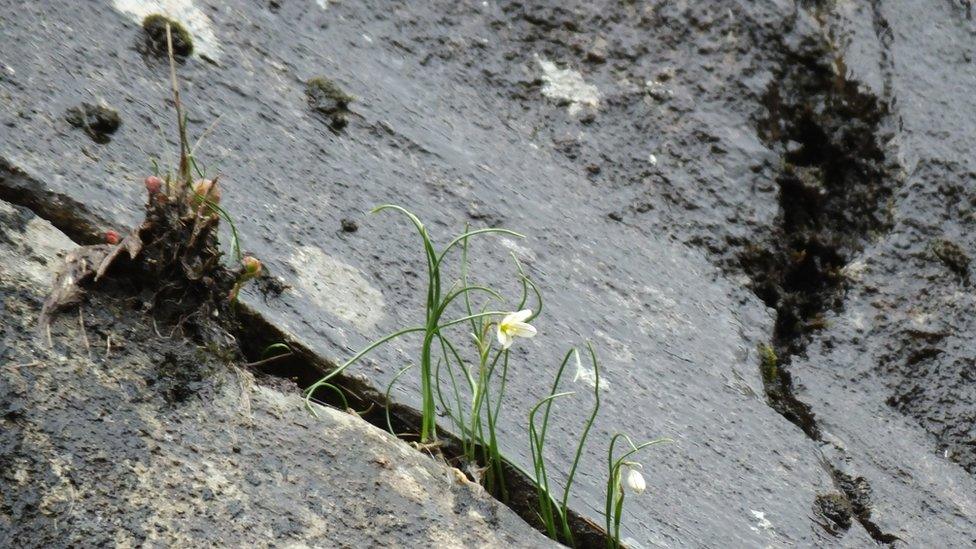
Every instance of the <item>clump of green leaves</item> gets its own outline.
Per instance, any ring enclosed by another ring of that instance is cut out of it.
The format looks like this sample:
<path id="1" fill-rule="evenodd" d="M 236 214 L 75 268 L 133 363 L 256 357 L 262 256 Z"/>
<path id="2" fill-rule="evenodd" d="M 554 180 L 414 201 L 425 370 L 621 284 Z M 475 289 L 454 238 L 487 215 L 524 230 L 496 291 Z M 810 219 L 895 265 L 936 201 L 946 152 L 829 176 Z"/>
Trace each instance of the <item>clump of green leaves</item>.
<path id="1" fill-rule="evenodd" d="M 455 283 L 445 291 L 442 281 L 442 272 L 447 255 L 460 244 L 466 245 L 468 238 L 481 234 L 498 233 L 521 237 L 519 233 L 499 228 L 488 228 L 466 231 L 453 239 L 439 251 L 435 247 L 425 226 L 414 214 L 399 206 L 382 204 L 371 212 L 392 211 L 400 212 L 410 220 L 421 238 L 428 274 L 423 324 L 396 331 L 373 342 L 306 390 L 306 396 L 309 400 L 316 390 L 377 347 L 389 341 L 411 333 L 423 333 L 419 354 L 421 389 L 421 409 L 422 415 L 420 439 L 421 444 L 436 443 L 437 437 L 435 399 L 435 350 L 439 350 L 442 355 L 456 354 L 456 348 L 445 335 L 445 330 L 452 326 L 505 315 L 505 311 L 484 310 L 446 321 L 444 317 L 450 305 L 460 298 L 472 293 L 481 292 L 500 298 L 499 294 L 486 287 Z M 500 355 L 496 355 L 491 366 L 496 365 Z"/>
<path id="2" fill-rule="evenodd" d="M 549 395 L 538 402 L 529 414 L 530 449 L 534 471 L 534 479 L 539 507 L 539 514 L 548 536 L 569 546 L 575 547 L 573 535 L 569 520 L 568 499 L 589 432 L 600 408 L 600 387 L 599 364 L 592 346 L 588 344 L 588 349 L 595 377 L 594 388 L 595 404 L 587 420 L 577 445 L 574 459 L 564 484 L 561 499 L 557 500 L 552 494 L 544 452 L 546 436 L 548 430 L 551 408 L 556 399 L 572 395 L 574 392 L 557 392 L 562 376 L 571 357 L 575 357 L 578 371 L 581 367 L 579 353 L 575 348 L 568 351 L 559 368 Z M 537 423 L 536 415 L 542 410 L 541 422 Z"/>
<path id="3" fill-rule="evenodd" d="M 521 295 L 516 307 L 505 307 L 506 301 L 497 290 L 470 282 L 469 239 L 480 234 L 499 233 L 522 237 L 517 233 L 501 228 L 466 229 L 438 250 L 424 224 L 412 213 L 397 205 L 382 205 L 372 212 L 393 211 L 408 217 L 421 239 L 427 274 L 422 323 L 395 331 L 372 342 L 306 390 L 306 403 L 310 405 L 319 389 L 337 390 L 331 381 L 374 349 L 390 341 L 413 333 L 421 337 L 417 351 L 420 378 L 421 420 L 419 443 L 428 449 L 438 445 L 437 426 L 438 409 L 450 421 L 461 446 L 461 458 L 469 471 L 489 492 L 503 500 L 508 500 L 505 478 L 506 466 L 521 470 L 501 455 L 498 428 L 503 407 L 511 357 L 509 349 L 517 337 L 533 337 L 537 330 L 530 324 L 543 308 L 542 294 L 513 255 Z M 557 492 L 551 483 L 544 453 L 552 408 L 556 400 L 574 394 L 569 391 L 560 392 L 560 384 L 570 358 L 576 359 L 577 371 L 582 369 L 579 351 L 571 348 L 562 359 L 549 394 L 535 405 L 527 416 L 533 473 L 522 472 L 534 482 L 538 505 L 537 514 L 549 538 L 576 546 L 569 516 L 569 497 L 579 466 L 587 439 L 600 407 L 600 366 L 593 348 L 587 345 L 594 376 L 594 406 L 586 420 L 562 489 Z M 609 547 L 618 547 L 625 486 L 643 489 L 643 479 L 632 471 L 640 466 L 628 458 L 639 450 L 668 439 L 658 439 L 635 446 L 625 435 L 616 435 L 610 442 L 607 493 L 607 531 Z M 460 246 L 460 276 L 449 285 L 445 284 L 445 265 L 451 251 Z M 387 428 L 395 435 L 390 413 L 390 393 L 395 383 L 415 365 L 409 364 L 399 370 L 385 389 Z M 631 448 L 619 457 L 614 454 L 614 445 L 623 438 Z M 530 298 L 534 297 L 534 309 L 526 308 Z M 622 475 L 625 469 L 631 471 L 625 480 Z"/>
<path id="4" fill-rule="evenodd" d="M 636 445 L 628 436 L 622 433 L 617 433 L 611 439 L 608 452 L 608 476 L 606 492 L 605 514 L 607 538 L 607 548 L 612 549 L 618 549 L 622 547 L 620 539 L 620 527 L 622 520 L 624 502 L 627 492 L 637 495 L 643 494 L 646 486 L 643 476 L 640 471 L 642 465 L 630 458 L 643 449 L 656 444 L 672 442 L 669 438 L 660 438 Z M 621 440 L 625 441 L 627 445 L 621 455 L 615 455 L 616 444 Z"/>

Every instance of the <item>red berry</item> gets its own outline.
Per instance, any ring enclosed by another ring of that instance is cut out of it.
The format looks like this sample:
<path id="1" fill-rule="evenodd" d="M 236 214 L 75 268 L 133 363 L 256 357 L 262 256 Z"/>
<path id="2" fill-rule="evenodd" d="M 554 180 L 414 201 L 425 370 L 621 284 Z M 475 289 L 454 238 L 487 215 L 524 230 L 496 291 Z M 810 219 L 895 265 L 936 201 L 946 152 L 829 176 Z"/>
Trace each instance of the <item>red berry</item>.
<path id="1" fill-rule="evenodd" d="M 121 240 L 120 234 L 113 230 L 106 231 L 104 236 L 105 240 L 108 244 L 114 245 L 118 244 Z"/>
<path id="2" fill-rule="evenodd" d="M 157 176 L 148 176 L 145 180 L 145 184 L 146 188 L 150 195 L 153 195 L 160 192 L 163 184 L 163 180 Z"/>

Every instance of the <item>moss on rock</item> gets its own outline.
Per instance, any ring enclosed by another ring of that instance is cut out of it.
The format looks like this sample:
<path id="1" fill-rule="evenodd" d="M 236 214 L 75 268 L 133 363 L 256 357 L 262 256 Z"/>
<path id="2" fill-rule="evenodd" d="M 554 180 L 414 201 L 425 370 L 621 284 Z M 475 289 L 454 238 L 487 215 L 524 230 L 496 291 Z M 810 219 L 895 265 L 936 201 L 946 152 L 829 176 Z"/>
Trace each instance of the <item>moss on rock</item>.
<path id="1" fill-rule="evenodd" d="M 761 372 L 764 382 L 768 384 L 774 382 L 779 378 L 778 369 L 778 358 L 773 348 L 767 344 L 760 344 L 758 348 L 760 359 Z"/>
<path id="2" fill-rule="evenodd" d="M 953 272 L 965 280 L 969 277 L 970 258 L 960 246 L 951 241 L 944 239 L 939 239 L 933 243 L 932 250 L 935 256 Z"/>
<path id="3" fill-rule="evenodd" d="M 343 91 L 332 81 L 324 77 L 316 77 L 306 81 L 306 94 L 309 105 L 312 110 L 325 118 L 329 123 L 330 128 L 335 131 L 342 130 L 348 123 L 348 105 L 355 99 Z"/>
<path id="4" fill-rule="evenodd" d="M 168 22 L 171 29 L 173 52 L 175 57 L 184 58 L 192 54 L 193 50 L 193 42 L 190 33 L 178 22 L 163 15 L 153 14 L 144 18 L 142 25 L 145 35 L 145 44 L 148 51 L 157 55 L 164 56 L 168 55 L 166 26 Z"/>

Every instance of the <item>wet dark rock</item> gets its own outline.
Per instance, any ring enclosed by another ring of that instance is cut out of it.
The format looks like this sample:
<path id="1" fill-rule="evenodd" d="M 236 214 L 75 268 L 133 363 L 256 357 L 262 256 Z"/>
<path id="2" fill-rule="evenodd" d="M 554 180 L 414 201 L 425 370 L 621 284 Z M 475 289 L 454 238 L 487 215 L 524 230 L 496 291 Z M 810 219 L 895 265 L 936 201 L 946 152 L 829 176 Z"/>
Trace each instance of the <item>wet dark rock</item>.
<path id="1" fill-rule="evenodd" d="M 193 53 L 193 42 L 192 37 L 182 24 L 163 15 L 153 14 L 144 18 L 142 25 L 144 36 L 144 44 L 147 52 L 164 58 L 168 56 L 167 24 L 169 26 L 174 56 L 178 58 L 187 58 Z"/>
<path id="2" fill-rule="evenodd" d="M 946 239 L 941 239 L 934 242 L 932 246 L 933 253 L 941 261 L 953 272 L 966 282 L 969 278 L 970 258 L 960 246 Z"/>
<path id="3" fill-rule="evenodd" d="M 463 227 L 475 203 L 478 227 L 500 222 L 530 239 L 478 241 L 479 280 L 515 292 L 512 273 L 500 267 L 513 249 L 547 293 L 539 337 L 517 349 L 528 367 L 514 371 L 501 428 L 512 460 L 526 467 L 525 413 L 549 382 L 547 365 L 569 345 L 591 337 L 604 360 L 609 389 L 592 440 L 623 429 L 639 439 L 668 434 L 679 441 L 645 458 L 650 497 L 629 500 L 624 532 L 642 546 L 869 546 L 892 541 L 920 547 L 970 546 L 976 526 L 974 350 L 976 299 L 931 248 L 934 239 L 949 239 L 971 258 L 976 253 L 975 180 L 971 148 L 976 119 L 972 26 L 958 2 L 932 3 L 921 18 L 916 5 L 902 1 L 858 3 L 719 0 L 715 2 L 594 2 L 408 3 L 391 10 L 386 3 L 287 3 L 272 18 L 265 2 L 248 3 L 235 12 L 209 11 L 226 52 L 219 71 L 189 63 L 182 67 L 196 135 L 223 114 L 200 156 L 219 165 L 226 184 L 223 204 L 237 220 L 247 249 L 270 261 L 292 290 L 268 301 L 255 288 L 242 299 L 329 361 L 340 361 L 378 335 L 416 321 L 421 263 L 415 237 L 397 218 L 368 216 L 353 239 L 336 234 L 343 216 L 386 202 L 402 203 L 422 215 L 438 240 Z M 137 221 L 148 151 L 160 155 L 157 126 L 171 120 L 165 74 L 110 40 L 132 24 L 107 4 L 27 3 L 7 20 L 8 63 L 18 76 L 0 81 L 4 121 L 0 157 L 21 174 L 1 181 L 0 192 L 32 200 L 65 227 L 97 227 L 95 223 L 66 222 L 74 204 L 118 227 Z M 88 87 L 115 105 L 126 104 L 126 140 L 116 139 L 109 158 L 92 159 L 37 111 Z M 304 75 L 324 74 L 363 95 L 356 113 L 368 130 L 334 138 L 330 113 L 308 116 Z M 757 346 L 767 342 L 790 379 L 772 386 L 808 409 L 817 431 L 799 428 L 772 404 Z M 599 523 L 604 447 L 596 443 L 585 454 L 572 506 Z M 848 530 L 829 533 L 811 507 L 820 494 L 844 494 L 851 502 L 869 490 L 869 513 L 854 513 Z M 569 462 L 586 400 L 554 408 L 553 461 Z M 381 350 L 353 373 L 374 387 L 385 388 L 414 343 L 406 340 L 401 348 Z M 415 409 L 417 378 L 407 375 L 393 394 L 395 402 Z M 571 72 L 546 76 L 542 62 Z M 589 108 L 597 113 L 587 125 L 579 122 Z M 90 31 L 64 35 L 68 24 Z"/>
<path id="4" fill-rule="evenodd" d="M 833 533 L 838 534 L 842 534 L 851 527 L 853 510 L 850 502 L 843 493 L 834 492 L 826 494 L 818 494 L 814 503 L 814 511 L 820 516 L 828 522 L 824 525 Z"/>
<path id="5" fill-rule="evenodd" d="M 309 106 L 313 111 L 327 119 L 330 128 L 335 131 L 342 130 L 348 123 L 348 118 L 349 113 L 348 106 L 353 100 L 351 96 L 342 91 L 335 82 L 323 77 L 317 77 L 309 80 L 306 84 L 306 94 Z"/>
<path id="6" fill-rule="evenodd" d="M 95 143 L 105 144 L 111 140 L 111 135 L 121 126 L 121 118 L 117 111 L 106 105 L 102 104 L 95 105 L 87 103 L 83 103 L 77 106 L 69 108 L 65 114 L 65 120 L 73 126 L 84 130 Z"/>

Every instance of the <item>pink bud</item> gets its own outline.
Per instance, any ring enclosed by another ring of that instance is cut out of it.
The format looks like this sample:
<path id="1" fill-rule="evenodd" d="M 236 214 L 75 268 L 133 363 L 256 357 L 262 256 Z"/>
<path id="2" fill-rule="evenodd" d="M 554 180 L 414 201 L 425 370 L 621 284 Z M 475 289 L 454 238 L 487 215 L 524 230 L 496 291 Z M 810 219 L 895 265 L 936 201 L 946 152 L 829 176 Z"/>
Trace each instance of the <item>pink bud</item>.
<path id="1" fill-rule="evenodd" d="M 121 240 L 120 234 L 113 230 L 109 230 L 105 232 L 104 236 L 106 243 L 111 244 L 109 245 L 114 245 L 118 244 Z"/>
<path id="2" fill-rule="evenodd" d="M 206 179 L 201 179 L 196 182 L 193 187 L 194 195 L 194 203 L 200 203 L 205 199 L 214 204 L 219 204 L 221 195 L 220 189 L 212 180 Z"/>
<path id="3" fill-rule="evenodd" d="M 245 256 L 242 260 L 244 271 L 248 278 L 253 278 L 259 275 L 262 269 L 262 264 L 258 259 L 252 256 Z"/>
<path id="4" fill-rule="evenodd" d="M 145 185 L 147 190 L 150 195 L 153 195 L 160 192 L 163 184 L 163 180 L 157 176 L 152 175 L 145 178 Z"/>

